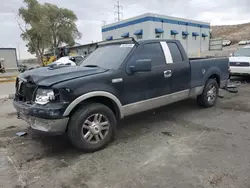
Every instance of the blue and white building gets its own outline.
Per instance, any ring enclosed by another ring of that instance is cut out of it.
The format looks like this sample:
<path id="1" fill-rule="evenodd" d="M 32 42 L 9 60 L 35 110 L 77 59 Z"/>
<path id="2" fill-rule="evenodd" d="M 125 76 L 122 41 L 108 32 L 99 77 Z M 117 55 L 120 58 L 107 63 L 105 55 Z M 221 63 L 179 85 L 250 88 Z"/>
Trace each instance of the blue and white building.
<path id="1" fill-rule="evenodd" d="M 199 56 L 202 51 L 209 51 L 210 27 L 210 23 L 192 20 L 161 15 L 157 14 L 147 13 L 142 15 L 111 24 L 103 26 L 102 29 L 102 40 L 110 40 L 123 37 L 133 37 L 138 40 L 145 39 L 153 39 L 157 38 L 170 39 L 175 39 L 180 40 L 186 51 L 190 56 Z"/>

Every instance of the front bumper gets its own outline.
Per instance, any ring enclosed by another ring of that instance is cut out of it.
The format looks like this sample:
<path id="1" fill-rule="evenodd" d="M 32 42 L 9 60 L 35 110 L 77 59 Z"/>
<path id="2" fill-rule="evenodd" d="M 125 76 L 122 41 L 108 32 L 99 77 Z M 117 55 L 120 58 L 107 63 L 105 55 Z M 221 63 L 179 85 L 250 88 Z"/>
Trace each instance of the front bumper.
<path id="1" fill-rule="evenodd" d="M 22 119 L 28 123 L 31 127 L 33 129 L 40 132 L 58 134 L 63 134 L 66 130 L 69 118 L 57 119 L 44 119 L 19 113 L 19 118 Z"/>
<path id="2" fill-rule="evenodd" d="M 230 75 L 237 75 L 235 76 L 240 75 L 250 75 L 250 67 L 240 67 L 230 66 Z"/>
<path id="3" fill-rule="evenodd" d="M 56 134 L 63 134 L 66 130 L 69 119 L 68 117 L 58 116 L 58 115 L 53 117 L 53 115 L 58 113 L 56 113 L 58 109 L 56 111 L 54 110 L 48 109 L 50 116 L 45 117 L 44 113 L 44 109 L 42 110 L 41 108 L 41 117 L 38 117 L 39 114 L 34 114 L 35 111 L 35 113 L 39 113 L 39 109 L 32 107 L 32 105 L 29 105 L 15 101 L 14 100 L 13 105 L 17 111 L 18 117 L 23 120 L 27 122 L 31 127 L 33 129 L 40 132 Z"/>

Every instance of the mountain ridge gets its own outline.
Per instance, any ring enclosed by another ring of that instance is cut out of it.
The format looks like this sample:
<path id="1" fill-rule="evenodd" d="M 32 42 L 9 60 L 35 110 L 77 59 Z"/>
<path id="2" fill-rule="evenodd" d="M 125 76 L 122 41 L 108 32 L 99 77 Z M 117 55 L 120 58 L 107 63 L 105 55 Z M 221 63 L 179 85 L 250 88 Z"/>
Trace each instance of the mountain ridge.
<path id="1" fill-rule="evenodd" d="M 244 24 L 228 25 L 217 25 L 211 26 L 212 32 L 212 38 L 222 37 L 223 39 L 227 39 L 232 41 L 232 43 L 236 43 L 242 40 L 250 40 L 250 23 L 242 23 Z"/>

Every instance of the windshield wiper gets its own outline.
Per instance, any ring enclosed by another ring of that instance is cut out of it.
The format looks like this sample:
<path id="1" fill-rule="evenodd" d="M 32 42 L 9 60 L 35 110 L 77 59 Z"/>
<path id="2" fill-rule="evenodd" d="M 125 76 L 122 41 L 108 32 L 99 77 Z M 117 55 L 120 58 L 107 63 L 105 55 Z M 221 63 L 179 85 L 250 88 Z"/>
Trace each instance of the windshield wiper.
<path id="1" fill-rule="evenodd" d="M 86 65 L 83 67 L 100 67 L 97 65 Z"/>

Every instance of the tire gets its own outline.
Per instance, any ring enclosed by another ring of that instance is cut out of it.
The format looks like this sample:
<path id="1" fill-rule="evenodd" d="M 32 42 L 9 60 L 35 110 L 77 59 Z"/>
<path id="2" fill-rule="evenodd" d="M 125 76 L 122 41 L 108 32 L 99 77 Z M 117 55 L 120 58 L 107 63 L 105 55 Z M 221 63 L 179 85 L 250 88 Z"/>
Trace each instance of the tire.
<path id="1" fill-rule="evenodd" d="M 68 136 L 71 142 L 74 146 L 80 150 L 88 152 L 93 152 L 101 149 L 108 145 L 115 136 L 116 128 L 117 121 L 115 116 L 111 109 L 106 106 L 102 104 L 96 103 L 86 104 L 77 109 L 73 114 L 70 119 L 68 126 Z M 98 142 L 97 136 L 100 140 Z"/>
<path id="2" fill-rule="evenodd" d="M 215 105 L 218 97 L 219 87 L 217 81 L 214 79 L 208 79 L 206 83 L 202 94 L 198 96 L 197 97 L 197 101 L 198 105 L 203 106 L 201 107 L 207 108 L 211 107 Z M 214 92 L 215 93 L 211 94 L 211 90 L 209 94 L 209 90 L 213 88 L 214 86 Z M 214 96 L 215 97 L 210 97 L 210 96 Z"/>

